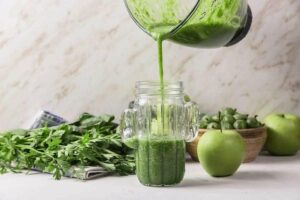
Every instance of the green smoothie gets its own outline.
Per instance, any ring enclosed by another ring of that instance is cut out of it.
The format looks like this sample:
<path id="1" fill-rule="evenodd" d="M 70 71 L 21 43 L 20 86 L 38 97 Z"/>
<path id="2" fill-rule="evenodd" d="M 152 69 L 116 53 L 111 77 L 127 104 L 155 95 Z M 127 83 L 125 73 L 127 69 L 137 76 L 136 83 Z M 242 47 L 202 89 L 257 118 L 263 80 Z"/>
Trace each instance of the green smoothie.
<path id="1" fill-rule="evenodd" d="M 203 47 L 218 47 L 226 45 L 233 37 L 237 30 L 243 26 L 242 20 L 238 13 L 242 13 L 246 7 L 241 0 L 202 0 L 197 4 L 197 8 L 188 21 L 179 28 L 175 33 L 171 34 L 171 31 L 180 24 L 184 20 L 177 14 L 182 12 L 188 14 L 181 6 L 184 6 L 178 2 L 180 0 L 165 0 L 160 2 L 156 0 L 126 0 L 133 15 L 144 29 L 155 39 L 157 40 L 158 36 L 162 36 L 165 38 L 185 45 Z"/>
<path id="2" fill-rule="evenodd" d="M 183 178 L 185 170 L 185 144 L 184 140 L 178 140 L 170 138 L 151 138 L 147 139 L 138 139 L 138 147 L 136 151 L 136 173 L 140 182 L 145 185 L 156 186 L 164 186 L 173 185 L 181 182 Z"/>
<path id="3" fill-rule="evenodd" d="M 163 46 L 162 48 L 163 39 L 162 35 L 159 35 L 157 38 L 158 54 L 158 63 L 159 69 L 160 85 L 162 94 L 161 95 L 163 98 L 164 94 L 163 96 L 164 83 L 163 85 L 164 81 L 164 77 L 163 60 Z"/>
<path id="4" fill-rule="evenodd" d="M 233 37 L 237 31 L 242 25 L 242 19 L 238 15 L 239 11 L 246 8 L 241 6 L 241 0 L 201 0 L 196 11 L 188 21 L 188 22 L 181 27 L 175 34 L 170 36 L 169 39 L 175 42 L 186 45 L 191 46 L 206 48 L 218 47 L 226 45 Z"/>

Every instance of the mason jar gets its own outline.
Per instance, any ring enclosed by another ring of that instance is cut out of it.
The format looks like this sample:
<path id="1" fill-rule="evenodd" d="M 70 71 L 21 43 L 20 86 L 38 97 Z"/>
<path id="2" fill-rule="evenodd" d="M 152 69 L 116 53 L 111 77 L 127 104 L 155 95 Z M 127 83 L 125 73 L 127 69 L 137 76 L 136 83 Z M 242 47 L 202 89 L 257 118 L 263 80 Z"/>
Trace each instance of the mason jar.
<path id="1" fill-rule="evenodd" d="M 192 102 L 185 103 L 184 99 L 183 86 L 182 82 L 165 83 L 162 88 L 158 82 L 136 82 L 136 96 L 132 109 L 125 110 L 121 118 L 120 127 L 123 141 L 129 146 L 135 149 L 136 159 L 136 174 L 139 180 L 143 185 L 150 186 L 169 186 L 177 184 L 181 182 L 183 178 L 185 170 L 185 142 L 191 141 L 196 137 L 198 126 L 198 121 L 199 111 L 198 106 Z"/>

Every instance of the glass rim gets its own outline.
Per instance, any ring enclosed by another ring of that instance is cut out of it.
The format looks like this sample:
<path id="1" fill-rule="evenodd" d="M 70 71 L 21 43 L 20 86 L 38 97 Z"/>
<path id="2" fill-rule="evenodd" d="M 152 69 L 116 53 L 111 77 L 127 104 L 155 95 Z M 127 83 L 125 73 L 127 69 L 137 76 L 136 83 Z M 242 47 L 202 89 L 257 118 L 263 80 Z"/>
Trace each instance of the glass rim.
<path id="1" fill-rule="evenodd" d="M 161 85 L 162 84 L 158 81 L 137 81 L 136 83 L 136 87 L 143 87 L 141 88 L 149 86 L 152 87 L 150 86 L 157 87 L 155 86 L 160 87 Z M 173 87 L 171 86 L 183 87 L 183 81 L 165 81 L 163 84 L 164 87 Z"/>
<path id="2" fill-rule="evenodd" d="M 164 84 L 162 88 L 159 81 L 137 81 L 135 86 L 137 95 L 155 96 L 159 96 L 162 94 L 162 90 L 164 95 L 179 95 L 183 94 L 183 90 L 184 90 L 182 81 L 164 82 Z"/>

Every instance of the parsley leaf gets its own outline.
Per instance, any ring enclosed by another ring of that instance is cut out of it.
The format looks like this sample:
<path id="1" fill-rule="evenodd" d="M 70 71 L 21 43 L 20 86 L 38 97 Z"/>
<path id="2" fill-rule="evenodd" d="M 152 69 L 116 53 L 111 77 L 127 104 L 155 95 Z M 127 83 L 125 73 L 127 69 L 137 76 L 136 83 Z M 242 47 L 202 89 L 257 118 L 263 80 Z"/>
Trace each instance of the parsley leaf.
<path id="1" fill-rule="evenodd" d="M 45 127 L 29 131 L 23 130 L 18 130 L 10 131 L 6 133 L 0 134 L 0 173 L 15 172 L 20 172 L 25 169 L 37 169 L 47 173 L 52 173 L 55 179 L 60 179 L 73 166 L 83 167 L 86 166 L 102 166 L 106 171 L 122 175 L 127 175 L 135 173 L 135 162 L 133 150 L 122 143 L 120 135 L 117 132 L 117 124 L 113 122 L 114 117 L 109 115 L 95 116 L 84 112 L 76 122 L 63 124 L 55 127 Z"/>

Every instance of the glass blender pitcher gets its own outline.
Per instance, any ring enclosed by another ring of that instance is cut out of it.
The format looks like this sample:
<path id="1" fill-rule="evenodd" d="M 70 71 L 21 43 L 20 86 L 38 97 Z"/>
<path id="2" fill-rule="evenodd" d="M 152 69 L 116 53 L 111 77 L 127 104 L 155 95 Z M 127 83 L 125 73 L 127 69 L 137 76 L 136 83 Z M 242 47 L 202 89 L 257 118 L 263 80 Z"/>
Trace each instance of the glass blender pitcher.
<path id="1" fill-rule="evenodd" d="M 234 45 L 246 36 L 250 28 L 252 21 L 252 15 L 251 10 L 247 3 L 247 0 L 124 0 L 129 13 L 132 18 L 141 29 L 155 39 L 157 39 L 158 35 L 165 37 L 163 38 L 183 45 L 202 48 L 211 48 Z"/>
<path id="2" fill-rule="evenodd" d="M 136 96 L 133 107 L 134 108 L 125 110 L 121 118 L 120 127 L 123 141 L 129 146 L 135 149 L 136 155 L 136 173 L 139 180 L 143 185 L 150 186 L 170 186 L 180 183 L 183 178 L 185 170 L 185 141 L 191 141 L 197 136 L 199 111 L 198 106 L 193 102 L 185 103 L 184 99 L 182 82 L 169 83 L 165 83 L 163 89 L 160 87 L 160 83 L 156 82 L 138 82 L 136 85 Z M 161 90 L 163 90 L 164 98 L 161 97 Z"/>

